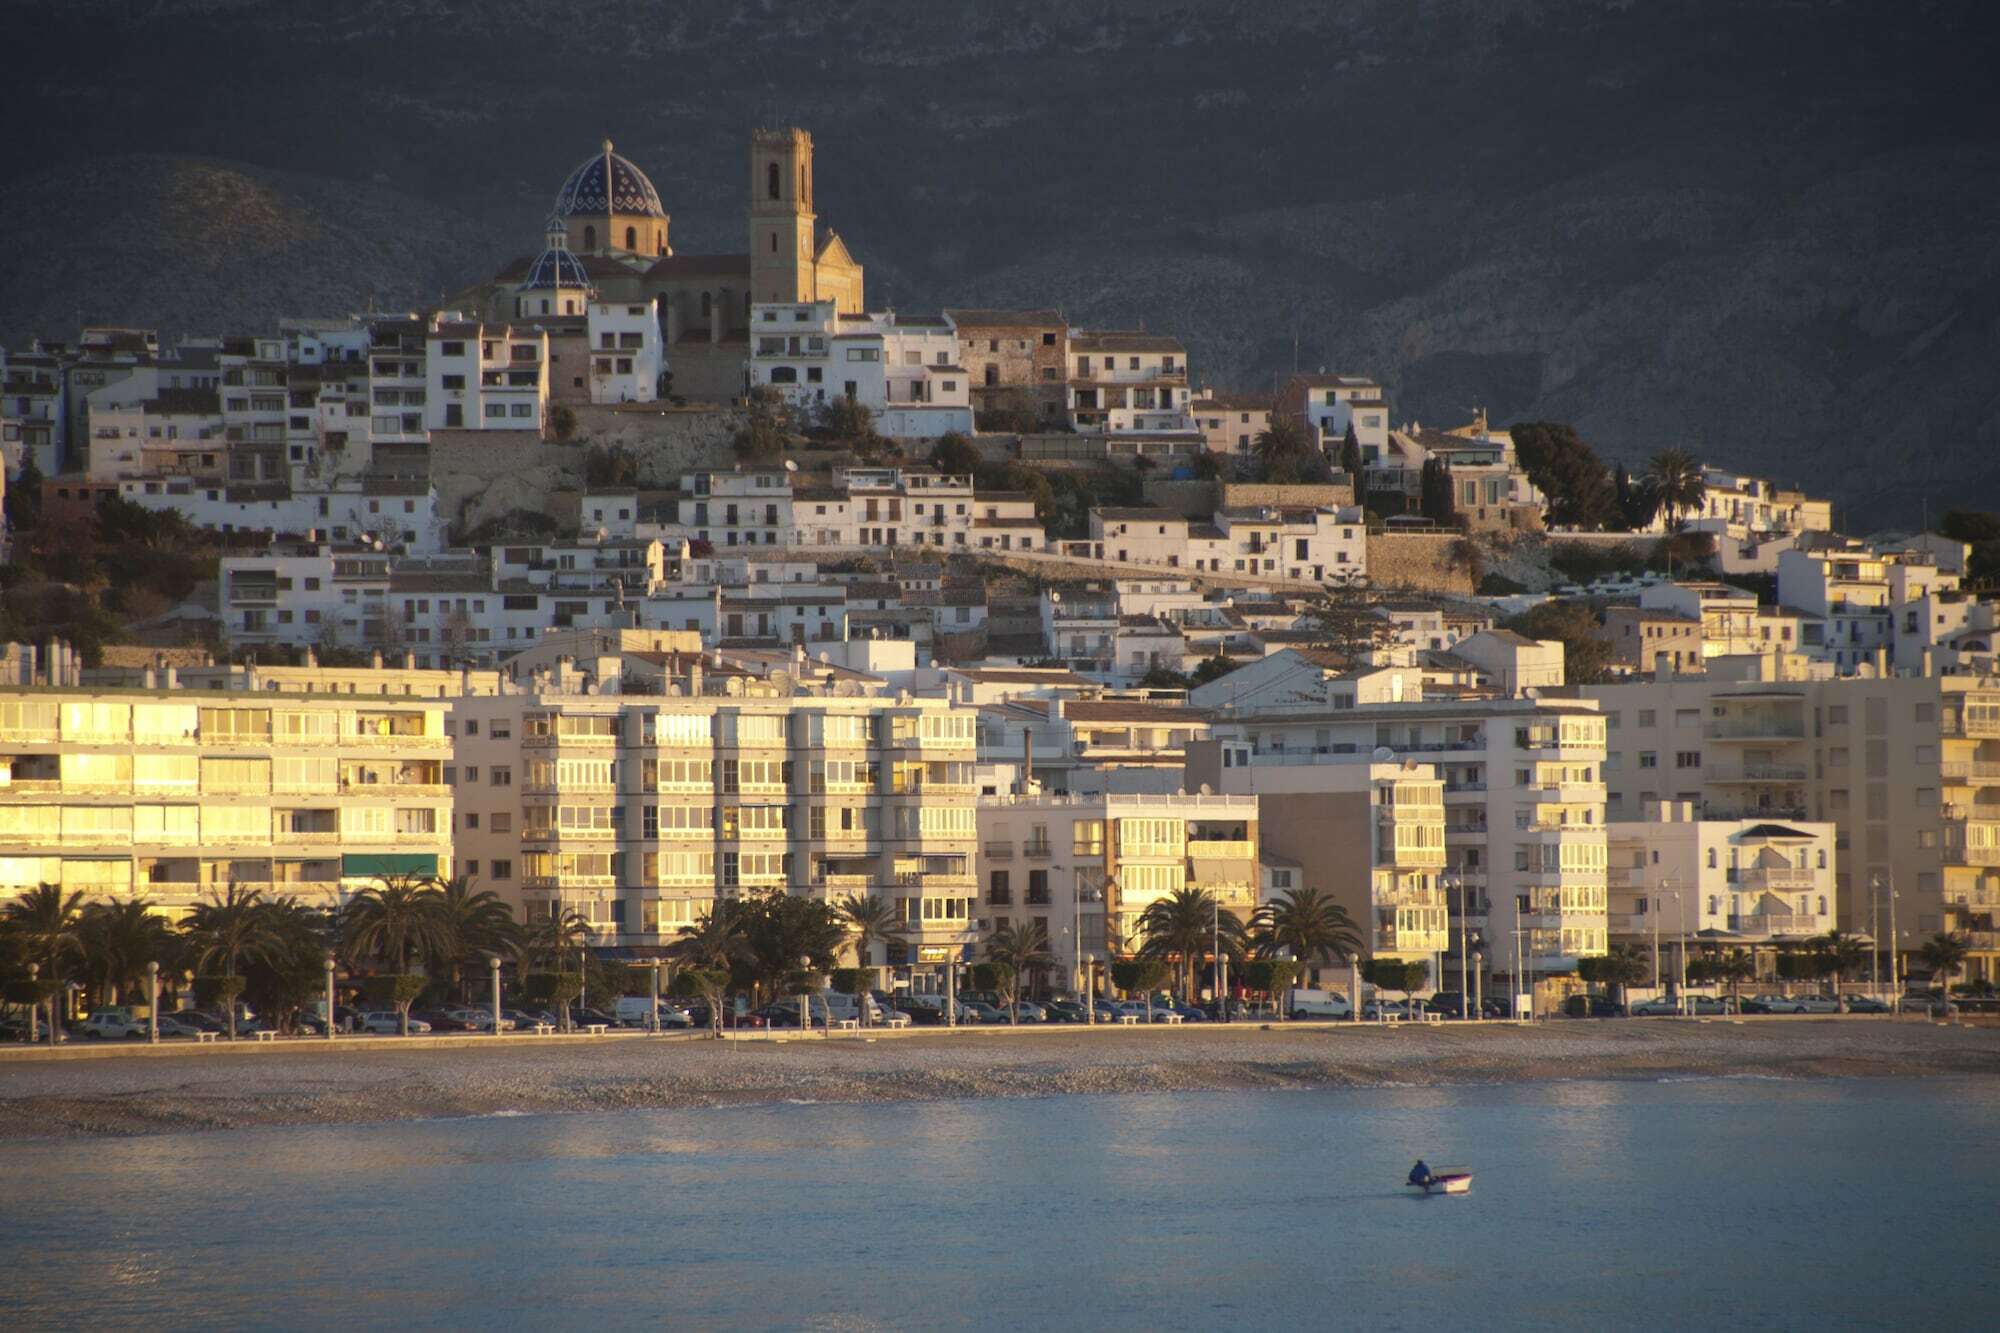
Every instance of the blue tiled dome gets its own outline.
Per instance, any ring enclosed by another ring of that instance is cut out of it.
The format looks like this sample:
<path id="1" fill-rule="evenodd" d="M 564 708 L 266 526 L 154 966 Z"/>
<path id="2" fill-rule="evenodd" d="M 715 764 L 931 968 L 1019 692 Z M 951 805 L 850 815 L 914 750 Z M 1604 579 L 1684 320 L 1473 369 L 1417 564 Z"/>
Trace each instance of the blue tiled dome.
<path id="1" fill-rule="evenodd" d="M 593 288 L 592 281 L 578 257 L 565 248 L 546 250 L 538 257 L 519 286 L 519 290 L 553 289 L 559 287 L 566 289 Z"/>
<path id="2" fill-rule="evenodd" d="M 652 182 L 635 164 L 612 151 L 612 142 L 606 139 L 601 152 L 585 160 L 574 169 L 560 189 L 555 204 L 555 213 L 564 218 L 576 215 L 632 214 L 662 218 L 667 216 Z"/>

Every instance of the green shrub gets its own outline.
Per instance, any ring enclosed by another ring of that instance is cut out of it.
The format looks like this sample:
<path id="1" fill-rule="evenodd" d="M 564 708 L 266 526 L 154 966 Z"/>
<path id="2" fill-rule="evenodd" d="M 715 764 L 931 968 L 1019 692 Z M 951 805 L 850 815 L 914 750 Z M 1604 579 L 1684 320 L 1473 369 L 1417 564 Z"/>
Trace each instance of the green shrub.
<path id="1" fill-rule="evenodd" d="M 871 988 L 874 973 L 873 969 L 864 968 L 843 967 L 834 970 L 831 975 L 832 986 L 837 992 L 858 997 L 868 992 Z"/>
<path id="2" fill-rule="evenodd" d="M 198 1004 L 210 1008 L 229 1008 L 240 997 L 247 983 L 246 978 L 239 976 L 197 976 L 194 981 L 194 991 Z"/>
<path id="3" fill-rule="evenodd" d="M 583 985 L 581 974 L 573 972 L 533 973 L 524 978 L 523 989 L 530 1000 L 540 1005 L 559 1008 L 573 1004 L 581 994 Z"/>

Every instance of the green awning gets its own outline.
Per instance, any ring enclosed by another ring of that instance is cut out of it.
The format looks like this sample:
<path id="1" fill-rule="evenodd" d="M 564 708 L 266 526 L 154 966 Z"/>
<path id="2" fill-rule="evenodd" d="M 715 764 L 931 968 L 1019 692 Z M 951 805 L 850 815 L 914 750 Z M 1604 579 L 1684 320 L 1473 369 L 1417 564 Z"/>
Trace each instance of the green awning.
<path id="1" fill-rule="evenodd" d="M 342 856 L 342 878 L 372 878 L 380 876 L 431 876 L 437 873 L 438 859 L 435 853 L 371 853 L 367 854 L 346 854 Z"/>

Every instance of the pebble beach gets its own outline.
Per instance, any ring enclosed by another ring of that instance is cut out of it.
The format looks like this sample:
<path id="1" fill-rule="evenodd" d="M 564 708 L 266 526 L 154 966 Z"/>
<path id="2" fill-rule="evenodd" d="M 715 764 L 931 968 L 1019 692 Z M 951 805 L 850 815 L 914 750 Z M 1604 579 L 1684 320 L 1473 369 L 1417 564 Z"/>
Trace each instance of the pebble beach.
<path id="1" fill-rule="evenodd" d="M 1329 1086 L 1411 1086 L 1595 1079 L 1753 1077 L 2000 1076 L 2000 1027 L 1941 1025 L 1925 1021 L 1788 1020 L 1767 1021 L 1624 1020 L 1425 1027 L 1236 1025 L 1224 1028 L 968 1030 L 733 1041 L 685 1035 L 480 1042 L 476 1037 L 398 1049 L 394 1038 L 226 1051 L 118 1052 L 87 1059 L 10 1056 L 0 1063 L 0 1136 L 10 1139 L 140 1134 L 269 1125 L 327 1124 L 512 1113 L 540 1114 L 646 1108 L 703 1108 L 778 1101 L 847 1102 Z"/>

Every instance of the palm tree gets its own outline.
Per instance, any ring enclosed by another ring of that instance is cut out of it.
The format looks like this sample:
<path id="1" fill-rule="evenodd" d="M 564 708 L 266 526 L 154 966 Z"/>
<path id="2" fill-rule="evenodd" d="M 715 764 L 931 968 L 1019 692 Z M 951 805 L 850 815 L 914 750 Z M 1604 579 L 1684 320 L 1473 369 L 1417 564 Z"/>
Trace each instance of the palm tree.
<path id="1" fill-rule="evenodd" d="M 169 957 L 173 944 L 166 921 L 147 902 L 137 897 L 116 902 L 93 904 L 83 910 L 77 932 L 82 971 L 108 1004 L 117 1004 L 122 990 L 136 986 L 150 962 L 161 962 Z"/>
<path id="2" fill-rule="evenodd" d="M 1740 982 L 1756 978 L 1757 970 L 1754 956 L 1746 950 L 1734 949 L 1718 954 L 1713 961 L 1712 974 L 1715 979 L 1729 984 L 1733 1007 L 1740 1011 Z"/>
<path id="3" fill-rule="evenodd" d="M 45 978 L 50 981 L 58 980 L 62 958 L 76 951 L 78 944 L 77 934 L 83 910 L 84 895 L 78 891 L 65 896 L 58 885 L 43 883 L 6 904 L 5 925 L 19 939 L 29 960 L 41 964 Z"/>
<path id="4" fill-rule="evenodd" d="M 1962 936 L 1951 933 L 1938 933 L 1923 945 L 1919 955 L 1938 980 L 1942 999 L 1942 1013 L 1944 1017 L 1950 1017 L 1950 980 L 1968 956 L 1969 946 Z"/>
<path id="5" fill-rule="evenodd" d="M 1046 928 L 1037 923 L 1003 927 L 993 932 L 986 942 L 985 951 L 987 960 L 1009 971 L 1012 979 L 1008 985 L 1011 1020 L 1018 1027 L 1018 998 L 1021 979 L 1033 971 L 1055 965 L 1056 960 L 1049 946 Z"/>
<path id="6" fill-rule="evenodd" d="M 1313 448 L 1301 423 L 1292 418 L 1274 414 L 1268 427 L 1257 435 L 1253 443 L 1255 455 L 1267 478 L 1275 472 L 1297 477 L 1303 461 Z"/>
<path id="7" fill-rule="evenodd" d="M 1654 456 L 1648 463 L 1645 475 L 1645 484 L 1660 508 L 1665 511 L 1669 528 L 1675 526 L 1681 516 L 1698 508 L 1705 497 L 1706 489 L 1700 464 L 1691 453 L 1679 448 L 1669 448 Z"/>
<path id="8" fill-rule="evenodd" d="M 1608 992 L 1615 990 L 1629 1018 L 1630 1012 L 1629 988 L 1649 975 L 1649 961 L 1636 947 L 1628 944 L 1612 945 L 1605 955 L 1594 959 L 1581 960 L 1590 964 L 1590 978 L 1605 985 Z"/>
<path id="9" fill-rule="evenodd" d="M 1839 996 L 1844 976 L 1860 970 L 1870 958 L 1869 946 L 1857 937 L 1835 929 L 1808 942 L 1824 972 L 1833 978 L 1835 997 Z"/>
<path id="10" fill-rule="evenodd" d="M 669 947 L 670 954 L 684 966 L 692 970 L 709 1003 L 712 1029 L 719 1038 L 722 1032 L 722 1005 L 733 965 L 748 955 L 738 901 L 720 899 L 697 923 L 680 927 L 677 941 Z"/>
<path id="11" fill-rule="evenodd" d="M 440 940 L 438 958 L 448 964 L 452 988 L 464 999 L 464 977 L 466 965 L 489 954 L 511 953 L 521 932 L 509 906 L 492 891 L 474 889 L 471 876 L 457 876 L 431 882 L 437 894 L 434 906 Z"/>
<path id="12" fill-rule="evenodd" d="M 45 883 L 7 903 L 4 921 L 8 932 L 18 940 L 28 961 L 40 964 L 45 982 L 52 987 L 60 978 L 61 959 L 78 948 L 77 934 L 84 898 L 80 891 L 64 896 L 59 885 Z M 57 992 L 51 988 L 47 1004 L 52 1042 L 57 1025 Z"/>
<path id="13" fill-rule="evenodd" d="M 1140 957 L 1165 961 L 1180 959 L 1184 983 L 1184 995 L 1193 1000 L 1197 960 L 1214 949 L 1219 933 L 1225 946 L 1238 945 L 1231 952 L 1240 955 L 1241 924 L 1231 912 L 1220 911 L 1213 893 L 1196 887 L 1184 887 L 1148 905 L 1139 918 L 1137 925 L 1145 940 L 1138 951 Z"/>
<path id="14" fill-rule="evenodd" d="M 440 892 L 424 879 L 404 876 L 383 876 L 374 887 L 357 894 L 343 910 L 342 933 L 345 946 L 352 958 L 371 958 L 388 967 L 396 977 L 410 975 L 413 954 L 423 957 L 439 956 L 447 943 L 444 924 L 439 911 Z M 408 1036 L 408 1015 L 412 998 L 395 1000 L 402 1036 Z"/>
<path id="15" fill-rule="evenodd" d="M 240 964 L 265 957 L 277 942 L 265 912 L 268 904 L 259 890 L 243 890 L 233 883 L 226 886 L 221 894 L 193 907 L 186 922 L 185 935 L 194 953 L 194 967 L 199 971 L 220 962 L 225 978 L 236 979 Z M 228 1033 L 233 1041 L 236 1035 L 236 987 L 225 986 Z"/>
<path id="16" fill-rule="evenodd" d="M 871 944 L 889 941 L 897 920 L 895 910 L 879 896 L 850 894 L 836 905 L 843 925 L 849 933 L 855 950 L 857 968 L 868 969 Z M 860 1006 L 864 1023 L 867 1017 L 868 1005 L 864 1003 Z"/>
<path id="17" fill-rule="evenodd" d="M 1363 951 L 1360 931 L 1347 910 L 1315 887 L 1289 890 L 1277 899 L 1262 904 L 1253 916 L 1250 934 L 1258 956 L 1273 957 L 1286 952 L 1303 967 L 1315 966 L 1322 961 L 1353 961 Z"/>

